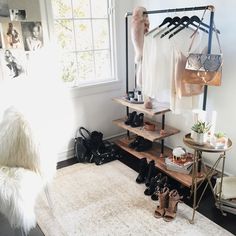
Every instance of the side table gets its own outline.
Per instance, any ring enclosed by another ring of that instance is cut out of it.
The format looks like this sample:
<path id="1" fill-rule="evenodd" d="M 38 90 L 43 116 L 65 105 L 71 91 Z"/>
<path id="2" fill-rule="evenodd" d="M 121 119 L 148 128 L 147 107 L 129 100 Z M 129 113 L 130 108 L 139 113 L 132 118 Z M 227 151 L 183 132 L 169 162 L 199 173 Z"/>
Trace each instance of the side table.
<path id="1" fill-rule="evenodd" d="M 193 193 L 193 213 L 192 218 L 189 223 L 194 223 L 195 212 L 199 205 L 204 193 L 205 193 L 207 187 L 209 183 L 209 185 L 214 197 L 215 201 L 219 207 L 220 210 L 223 215 L 225 215 L 221 207 L 221 201 L 222 185 L 223 181 L 224 171 L 226 152 L 228 150 L 232 147 L 232 142 L 229 138 L 228 141 L 227 146 L 223 148 L 216 148 L 209 143 L 204 143 L 206 144 L 200 145 L 196 144 L 192 138 L 191 139 L 190 134 L 188 134 L 184 136 L 183 141 L 185 145 L 194 150 L 194 156 L 192 173 L 192 177 L 191 196 Z M 198 163 L 202 156 L 202 152 L 214 153 L 219 155 L 212 167 L 209 169 L 207 169 L 204 164 L 204 177 L 201 182 L 197 182 L 198 174 Z M 220 186 L 219 195 L 220 196 L 216 197 L 214 191 L 211 181 L 211 177 L 214 173 L 215 172 L 217 167 L 221 160 L 222 160 L 221 178 L 221 182 Z M 198 201 L 197 200 L 197 191 L 201 185 L 202 185 L 205 180 L 207 180 L 207 182 L 204 188 Z"/>

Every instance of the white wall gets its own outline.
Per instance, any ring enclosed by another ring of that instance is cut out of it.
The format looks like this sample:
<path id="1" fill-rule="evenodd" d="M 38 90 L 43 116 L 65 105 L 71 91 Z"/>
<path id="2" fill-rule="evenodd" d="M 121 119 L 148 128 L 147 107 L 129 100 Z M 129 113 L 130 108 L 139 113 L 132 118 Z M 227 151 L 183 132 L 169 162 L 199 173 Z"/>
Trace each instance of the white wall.
<path id="1" fill-rule="evenodd" d="M 74 118 L 72 119 L 67 119 L 71 122 L 64 123 L 60 130 L 60 141 L 56 134 L 54 140 L 51 141 L 60 144 L 59 153 L 59 160 L 63 160 L 72 157 L 73 151 L 73 138 L 78 127 L 83 126 L 91 131 L 96 130 L 103 132 L 105 138 L 118 134 L 124 131 L 112 124 L 112 119 L 113 120 L 125 115 L 125 108 L 111 101 L 112 98 L 124 95 L 125 91 L 125 39 L 124 35 L 125 31 L 124 22 L 124 18 L 126 10 L 132 8 L 132 2 L 128 1 L 114 1 L 116 5 L 115 13 L 116 17 L 116 32 L 117 54 L 117 76 L 118 82 L 108 85 L 101 85 L 79 89 L 78 91 L 68 89 L 60 90 L 61 94 L 57 94 L 56 87 L 47 84 L 47 81 L 50 81 L 59 79 L 56 72 L 55 64 L 47 63 L 47 56 L 43 57 L 30 68 L 34 78 L 30 78 L 29 80 L 37 78 L 44 81 L 41 87 L 41 96 L 45 95 L 45 90 L 51 90 L 51 97 L 60 96 L 60 102 L 61 110 L 64 110 L 64 118 Z M 28 21 L 40 20 L 42 21 L 44 33 L 48 34 L 47 13 L 46 15 L 45 1 L 37 0 L 24 0 L 20 1 L 16 0 L 9 0 L 9 7 L 15 9 L 25 9 L 26 11 Z M 38 116 L 47 116 L 50 120 L 50 115 L 45 112 L 41 112 Z M 42 108 L 47 105 L 44 98 L 42 100 Z M 18 92 L 16 97 L 20 97 L 23 92 L 24 91 Z M 10 94 L 17 90 L 17 88 L 11 89 Z M 69 132 L 69 137 L 65 134 L 65 130 Z M 35 94 L 28 91 L 24 94 Z M 66 101 L 62 105 L 63 96 Z M 52 114 L 54 108 L 51 104 Z M 33 90 L 37 86 L 31 86 Z M 31 97 L 27 102 L 31 103 Z M 69 105 L 71 109 L 67 109 Z M 30 103 L 28 107 L 32 106 Z"/>
<path id="2" fill-rule="evenodd" d="M 235 125 L 234 123 L 236 119 L 236 111 L 234 108 L 234 101 L 236 101 L 236 92 L 235 94 L 236 81 L 235 77 L 236 71 L 236 49 L 235 44 L 236 40 L 236 36 L 235 32 L 236 28 L 236 19 L 235 17 L 236 1 L 230 0 L 223 1 L 217 0 L 211 0 L 207 1 L 201 0 L 196 1 L 192 0 L 181 0 L 177 1 L 171 0 L 161 0 L 157 1 L 153 0 L 148 0 L 144 1 L 134 1 L 134 6 L 140 5 L 145 6 L 147 10 L 162 9 L 176 8 L 200 6 L 211 5 L 215 5 L 215 22 L 217 26 L 221 31 L 220 38 L 224 56 L 222 84 L 220 87 L 208 87 L 207 110 L 217 110 L 217 119 L 216 130 L 225 132 L 231 139 L 233 143 L 233 148 L 227 152 L 226 164 L 225 169 L 228 174 L 236 175 L 236 150 L 235 146 L 236 138 Z M 167 114 L 167 123 L 180 129 L 182 132 L 175 136 L 167 139 L 167 144 L 173 147 L 177 145 L 183 145 L 182 138 L 184 134 L 190 131 L 190 126 L 191 116 L 186 114 L 184 115 L 177 115 Z M 151 16 L 151 28 L 155 26 L 164 19 L 166 15 L 162 14 L 155 15 Z M 215 156 L 211 154 L 212 155 L 207 156 L 207 162 L 212 162 L 213 158 L 215 161 Z M 204 18 L 208 19 L 208 15 Z M 195 15 L 198 12 L 194 12 Z"/>

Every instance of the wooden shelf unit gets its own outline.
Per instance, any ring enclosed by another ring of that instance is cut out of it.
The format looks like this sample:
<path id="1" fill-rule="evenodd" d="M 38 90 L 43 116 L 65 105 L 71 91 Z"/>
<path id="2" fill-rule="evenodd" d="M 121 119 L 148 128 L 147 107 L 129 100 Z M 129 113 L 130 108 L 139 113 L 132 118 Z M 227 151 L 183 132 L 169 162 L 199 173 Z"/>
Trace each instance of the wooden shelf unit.
<path id="1" fill-rule="evenodd" d="M 149 150 L 144 152 L 138 152 L 133 149 L 129 148 L 128 145 L 131 141 L 132 143 L 133 138 L 126 137 L 122 137 L 122 138 L 115 140 L 114 139 L 115 144 L 127 152 L 140 159 L 146 157 L 149 161 L 154 159 L 156 167 L 164 173 L 176 180 L 183 185 L 189 188 L 192 186 L 192 175 L 190 174 L 183 174 L 178 172 L 167 170 L 165 166 L 164 158 L 160 157 L 161 151 L 161 145 L 158 143 L 154 143 L 152 149 Z M 173 151 L 169 148 L 165 147 L 164 152 L 165 150 L 165 155 L 171 155 Z M 198 182 L 202 181 L 203 177 L 197 179 Z"/>
<path id="2" fill-rule="evenodd" d="M 142 112 L 151 116 L 152 116 L 168 112 L 170 111 L 170 109 L 161 104 L 157 104 L 159 105 L 155 108 L 153 109 L 148 109 L 144 107 L 144 104 L 137 104 L 131 103 L 127 101 L 123 98 L 113 98 L 112 100 L 124 106 L 128 107 L 137 111 Z"/>
<path id="3" fill-rule="evenodd" d="M 163 139 L 172 135 L 176 134 L 180 132 L 180 130 L 174 128 L 169 126 L 165 125 L 164 134 L 161 135 L 160 132 L 162 128 L 162 124 L 159 122 L 153 122 L 152 120 L 152 123 L 155 123 L 156 126 L 156 130 L 154 131 L 148 131 L 144 129 L 144 126 L 134 128 L 124 123 L 127 118 L 119 118 L 121 119 L 114 120 L 113 123 L 122 128 L 130 131 L 131 132 L 144 137 L 144 138 L 149 140 L 153 142 L 158 140 Z"/>

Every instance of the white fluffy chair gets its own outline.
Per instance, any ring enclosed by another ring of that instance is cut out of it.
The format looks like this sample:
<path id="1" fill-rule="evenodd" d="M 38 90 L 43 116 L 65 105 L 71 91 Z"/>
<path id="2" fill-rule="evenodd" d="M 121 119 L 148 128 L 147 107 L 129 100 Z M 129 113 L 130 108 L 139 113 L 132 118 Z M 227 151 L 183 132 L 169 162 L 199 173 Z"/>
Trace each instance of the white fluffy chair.
<path id="1" fill-rule="evenodd" d="M 0 126 L 0 204 L 0 211 L 9 221 L 12 227 L 20 229 L 24 234 L 28 234 L 31 228 L 35 227 L 36 223 L 34 208 L 36 199 L 40 191 L 42 191 L 52 179 L 56 169 L 56 161 L 55 154 L 52 149 L 48 148 L 49 144 L 43 143 L 42 138 L 39 143 L 40 136 L 38 132 L 34 132 L 33 123 L 29 123 L 25 116 L 14 107 L 10 107 L 5 110 Z"/>

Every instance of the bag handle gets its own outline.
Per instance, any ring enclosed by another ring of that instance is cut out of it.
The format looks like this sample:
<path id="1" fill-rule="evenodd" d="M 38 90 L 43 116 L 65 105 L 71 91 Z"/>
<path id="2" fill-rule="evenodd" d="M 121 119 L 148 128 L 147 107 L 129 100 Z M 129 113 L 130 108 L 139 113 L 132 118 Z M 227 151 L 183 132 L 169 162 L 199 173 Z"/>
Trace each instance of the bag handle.
<path id="1" fill-rule="evenodd" d="M 84 138 L 83 139 L 87 140 L 91 138 L 91 133 L 85 128 L 84 127 L 80 127 L 78 131 L 79 131 L 80 135 Z"/>
<path id="2" fill-rule="evenodd" d="M 189 54 L 192 48 L 193 44 L 193 43 L 195 39 L 201 23 L 202 23 L 207 9 L 207 6 L 204 11 L 201 19 L 196 30 L 195 30 L 191 36 L 192 37 L 193 37 L 188 50 L 188 52 Z M 222 51 L 219 38 L 218 32 L 215 25 L 215 23 L 213 20 L 213 32 L 215 32 L 217 41 L 218 43 L 219 48 L 220 52 L 221 55 L 222 53 Z"/>

